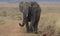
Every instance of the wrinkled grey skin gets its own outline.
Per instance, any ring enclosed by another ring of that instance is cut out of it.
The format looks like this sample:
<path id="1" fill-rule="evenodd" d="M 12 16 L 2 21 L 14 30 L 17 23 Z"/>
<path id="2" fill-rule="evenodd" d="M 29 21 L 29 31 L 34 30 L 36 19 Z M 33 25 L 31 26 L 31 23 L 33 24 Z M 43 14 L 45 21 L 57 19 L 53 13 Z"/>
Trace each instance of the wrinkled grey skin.
<path id="1" fill-rule="evenodd" d="M 38 24 L 40 17 L 41 9 L 38 3 L 36 2 L 20 2 L 19 7 L 20 10 L 23 14 L 23 23 L 21 25 L 19 22 L 19 24 L 21 27 L 25 25 L 26 25 L 26 28 L 27 32 L 32 32 L 37 33 L 38 31 Z M 30 26 L 29 24 L 30 21 Z"/>

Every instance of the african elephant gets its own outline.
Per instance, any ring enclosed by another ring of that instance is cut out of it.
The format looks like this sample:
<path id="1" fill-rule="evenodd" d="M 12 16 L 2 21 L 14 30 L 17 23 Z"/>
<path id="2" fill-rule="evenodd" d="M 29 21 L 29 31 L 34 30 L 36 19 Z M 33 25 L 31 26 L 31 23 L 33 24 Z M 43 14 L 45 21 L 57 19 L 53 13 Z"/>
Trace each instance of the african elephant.
<path id="1" fill-rule="evenodd" d="M 41 10 L 41 9 L 38 3 L 36 2 L 20 2 L 19 7 L 20 10 L 23 14 L 23 23 L 21 25 L 19 22 L 19 26 L 21 26 L 21 27 L 25 25 L 26 25 L 26 30 L 27 32 L 31 32 L 38 33 L 38 23 L 40 18 Z M 30 26 L 29 24 L 30 21 Z"/>

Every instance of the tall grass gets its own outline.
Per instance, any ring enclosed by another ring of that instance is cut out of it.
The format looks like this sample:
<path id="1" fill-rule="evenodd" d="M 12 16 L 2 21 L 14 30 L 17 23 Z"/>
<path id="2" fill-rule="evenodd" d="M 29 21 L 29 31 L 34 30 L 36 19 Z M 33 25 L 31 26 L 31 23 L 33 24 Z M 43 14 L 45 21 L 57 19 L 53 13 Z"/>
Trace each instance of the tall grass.
<path id="1" fill-rule="evenodd" d="M 17 9 L 19 8 L 3 8 L 1 9 L 0 10 L 0 17 L 7 17 L 14 20 L 21 20 L 22 18 L 22 16 L 19 10 Z"/>

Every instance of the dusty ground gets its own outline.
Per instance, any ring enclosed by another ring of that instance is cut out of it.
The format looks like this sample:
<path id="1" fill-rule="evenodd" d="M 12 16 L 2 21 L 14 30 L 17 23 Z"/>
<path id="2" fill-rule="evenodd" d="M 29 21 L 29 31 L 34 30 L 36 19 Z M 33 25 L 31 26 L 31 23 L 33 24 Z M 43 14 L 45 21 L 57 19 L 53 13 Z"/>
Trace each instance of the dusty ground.
<path id="1" fill-rule="evenodd" d="M 0 26 L 0 36 L 34 36 L 35 35 L 36 36 L 36 34 L 31 35 L 33 34 L 31 33 L 26 33 L 24 29 L 23 31 L 21 27 L 20 29 L 20 26 L 17 24 L 21 21 L 15 20 L 5 20 L 5 24 L 1 25 Z"/>

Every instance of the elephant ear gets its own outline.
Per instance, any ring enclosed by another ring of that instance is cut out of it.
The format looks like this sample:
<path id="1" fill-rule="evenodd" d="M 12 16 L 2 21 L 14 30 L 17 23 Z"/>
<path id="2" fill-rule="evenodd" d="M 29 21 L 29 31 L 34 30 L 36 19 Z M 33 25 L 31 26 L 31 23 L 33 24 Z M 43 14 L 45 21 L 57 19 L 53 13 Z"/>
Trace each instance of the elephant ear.
<path id="1" fill-rule="evenodd" d="M 20 2 L 19 4 L 19 8 L 20 12 L 23 12 L 23 6 L 24 2 Z"/>
<path id="2" fill-rule="evenodd" d="M 30 4 L 27 2 L 25 2 L 23 6 L 23 11 L 22 9 L 23 13 L 27 16 L 26 17 L 28 16 Z"/>
<path id="3" fill-rule="evenodd" d="M 27 18 L 29 11 L 29 7 L 28 6 L 24 6 L 23 12 L 26 16 Z"/>
<path id="4" fill-rule="evenodd" d="M 28 16 L 29 7 L 29 3 L 27 2 L 20 2 L 19 4 L 19 8 L 20 12 L 25 13 L 23 14 L 27 14 L 25 15 Z"/>

